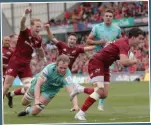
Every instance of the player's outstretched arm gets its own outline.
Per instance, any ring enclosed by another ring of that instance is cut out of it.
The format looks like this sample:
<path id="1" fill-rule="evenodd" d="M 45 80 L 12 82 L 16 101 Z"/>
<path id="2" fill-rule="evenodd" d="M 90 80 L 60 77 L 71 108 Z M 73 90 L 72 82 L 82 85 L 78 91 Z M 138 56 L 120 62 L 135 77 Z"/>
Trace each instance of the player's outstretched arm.
<path id="1" fill-rule="evenodd" d="M 85 52 L 90 51 L 94 49 L 95 49 L 96 46 L 88 46 L 84 47 L 84 50 Z"/>
<path id="2" fill-rule="evenodd" d="M 47 62 L 47 58 L 45 57 L 45 53 L 43 48 L 41 47 L 39 48 L 37 48 L 37 52 L 40 59 L 44 61 L 46 63 Z"/>
<path id="3" fill-rule="evenodd" d="M 124 54 L 120 54 L 120 58 L 119 63 L 124 66 L 129 66 L 133 65 L 137 63 L 137 59 L 129 59 L 128 56 Z"/>
<path id="4" fill-rule="evenodd" d="M 78 111 L 80 109 L 78 105 L 78 100 L 76 95 L 72 101 L 73 107 L 70 111 Z M 73 87 L 71 86 L 67 86 L 65 87 L 69 94 L 71 94 L 71 93 L 73 89 Z"/>
<path id="5" fill-rule="evenodd" d="M 96 41 L 94 40 L 95 36 L 92 34 L 90 34 L 87 39 L 86 43 L 89 45 L 102 45 L 102 46 L 106 45 L 107 41 L 105 40 L 100 40 Z"/>
<path id="6" fill-rule="evenodd" d="M 34 94 L 35 98 L 35 105 L 40 104 L 40 89 L 41 85 L 45 83 L 46 79 L 42 74 L 38 79 L 36 85 L 35 86 L 35 90 Z"/>
<path id="7" fill-rule="evenodd" d="M 55 43 L 59 42 L 54 36 L 50 29 L 50 25 L 49 24 L 45 24 L 45 28 L 47 32 L 48 38 L 49 40 Z"/>
<path id="8" fill-rule="evenodd" d="M 25 24 L 27 15 L 31 13 L 33 11 L 30 9 L 26 9 L 24 14 L 22 18 L 21 19 L 20 26 L 20 30 L 23 31 L 27 28 L 26 27 Z"/>

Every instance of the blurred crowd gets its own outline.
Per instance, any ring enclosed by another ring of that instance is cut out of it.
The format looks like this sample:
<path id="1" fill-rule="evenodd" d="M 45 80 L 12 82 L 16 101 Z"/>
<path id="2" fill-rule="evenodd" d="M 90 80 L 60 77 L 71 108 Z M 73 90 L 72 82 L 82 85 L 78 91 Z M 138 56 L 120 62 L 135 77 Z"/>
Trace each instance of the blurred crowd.
<path id="1" fill-rule="evenodd" d="M 144 16 L 148 15 L 148 1 L 142 1 L 134 2 L 134 1 L 132 2 L 96 2 L 86 2 L 82 3 L 76 7 L 75 8 L 73 11 L 68 10 L 64 12 L 64 18 L 62 19 L 58 19 L 56 20 L 52 18 L 48 22 L 51 26 L 66 25 L 72 24 L 83 23 L 85 24 L 90 23 L 95 23 L 103 21 L 103 13 L 106 8 L 110 8 L 113 10 L 114 14 L 114 19 L 118 19 L 126 17 L 137 17 Z"/>
<path id="2" fill-rule="evenodd" d="M 136 17 L 148 15 L 148 2 L 146 1 L 133 2 L 104 2 L 86 2 L 82 3 L 78 6 L 72 11 L 67 10 L 64 14 L 64 19 L 62 20 L 49 19 L 49 24 L 52 26 L 61 25 L 65 25 L 72 24 L 80 22 L 87 23 L 91 22 L 92 23 L 103 21 L 103 13 L 106 8 L 110 8 L 113 10 L 114 14 L 114 19 L 118 19 L 126 17 Z M 58 55 L 58 52 L 57 47 L 50 42 L 48 41 L 47 43 L 43 45 L 43 47 L 45 51 L 45 55 L 48 61 L 46 63 L 40 60 L 36 53 L 36 51 L 35 50 L 32 56 L 33 56 L 31 63 L 31 66 L 33 74 L 34 75 L 40 71 L 47 64 L 55 62 L 56 59 Z M 123 71 L 127 72 L 144 71 L 149 69 L 149 54 L 148 49 L 149 51 L 149 47 L 148 32 L 144 41 L 145 41 L 143 45 L 141 45 L 142 50 L 135 50 L 132 52 L 136 55 L 134 56 L 139 59 L 139 60 L 138 64 L 130 67 L 124 68 Z M 87 69 L 89 58 L 90 57 L 95 53 L 94 51 L 90 51 L 85 54 L 80 54 L 74 63 L 72 68 L 72 72 L 75 73 L 79 73 L 86 74 L 88 73 Z M 80 39 L 80 41 L 77 41 L 79 47 L 80 46 L 85 46 L 85 42 L 87 38 L 88 34 L 86 32 Z M 118 69 L 116 65 L 112 65 L 112 72 L 118 72 Z M 13 39 L 10 46 L 11 46 L 12 51 L 15 47 L 15 43 L 16 44 Z M 122 37 L 126 36 L 125 32 L 122 32 Z M 11 36 L 10 36 L 10 38 L 15 38 Z"/>
<path id="3" fill-rule="evenodd" d="M 143 71 L 148 70 L 149 68 L 149 49 L 148 32 L 144 40 L 145 42 L 139 47 L 143 49 L 135 50 L 133 50 L 133 52 L 135 56 L 139 61 L 139 63 L 130 67 L 125 67 L 122 71 L 128 72 Z M 48 42 L 43 46 L 46 54 L 46 57 L 48 61 L 49 62 L 45 63 L 44 62 L 39 60 L 35 53 L 33 53 L 33 58 L 31 62 L 31 66 L 32 68 L 33 74 L 35 74 L 41 70 L 46 65 L 50 63 L 56 62 L 55 61 L 58 55 L 58 51 L 56 46 L 49 42 Z M 72 72 L 74 73 L 83 74 L 87 74 L 88 72 L 88 67 L 89 57 L 96 53 L 94 51 L 90 51 L 85 54 L 80 54 L 76 60 L 75 61 L 72 68 Z M 118 72 L 118 68 L 115 63 L 113 66 L 112 64 L 112 72 Z M 82 39 L 81 44 L 78 44 L 79 48 L 81 46 L 85 46 L 85 42 L 82 43 L 82 41 L 85 39 Z M 125 34 L 123 32 L 122 36 L 123 38 Z M 82 36 L 85 38 L 88 36 Z"/>

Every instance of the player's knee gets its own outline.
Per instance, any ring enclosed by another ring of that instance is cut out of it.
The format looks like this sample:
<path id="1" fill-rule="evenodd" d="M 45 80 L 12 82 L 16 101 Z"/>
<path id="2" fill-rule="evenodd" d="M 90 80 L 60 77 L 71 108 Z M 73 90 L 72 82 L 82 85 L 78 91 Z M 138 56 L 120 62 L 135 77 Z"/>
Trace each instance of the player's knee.
<path id="1" fill-rule="evenodd" d="M 7 80 L 5 80 L 4 85 L 6 87 L 10 87 L 11 85 L 11 83 Z"/>
<path id="2" fill-rule="evenodd" d="M 103 99 L 107 98 L 108 94 L 105 92 L 103 88 L 99 88 L 101 89 L 98 89 L 98 93 L 99 93 L 101 99 Z"/>
<path id="3" fill-rule="evenodd" d="M 23 84 L 24 89 L 26 90 L 30 87 L 32 78 L 25 78 L 21 79 L 21 80 Z"/>
<path id="4" fill-rule="evenodd" d="M 97 92 L 102 99 L 104 96 L 104 89 L 103 88 L 99 88 L 97 91 Z"/>
<path id="5" fill-rule="evenodd" d="M 23 98 L 21 102 L 23 106 L 27 106 L 29 104 L 29 100 L 28 102 L 23 96 Z"/>
<path id="6" fill-rule="evenodd" d="M 24 95 L 23 99 L 22 100 L 22 105 L 26 106 L 31 102 L 35 99 L 34 98 L 31 94 L 32 93 L 28 92 L 28 89 L 27 91 Z"/>

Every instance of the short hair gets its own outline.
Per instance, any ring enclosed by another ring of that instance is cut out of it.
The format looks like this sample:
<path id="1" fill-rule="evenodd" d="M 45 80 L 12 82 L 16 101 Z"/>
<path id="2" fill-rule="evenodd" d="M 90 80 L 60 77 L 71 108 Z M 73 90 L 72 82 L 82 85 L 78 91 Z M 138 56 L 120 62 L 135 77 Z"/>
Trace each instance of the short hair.
<path id="1" fill-rule="evenodd" d="M 17 36 L 17 34 L 13 34 L 9 35 L 10 38 L 14 38 L 12 37 Z"/>
<path id="2" fill-rule="evenodd" d="M 106 12 L 114 14 L 112 9 L 108 8 L 106 10 L 105 8 L 104 15 Z"/>
<path id="3" fill-rule="evenodd" d="M 31 25 L 35 25 L 33 24 L 37 21 L 38 22 L 42 22 L 40 21 L 42 20 L 38 19 L 34 18 L 36 19 L 31 19 L 30 24 Z"/>
<path id="4" fill-rule="evenodd" d="M 138 37 L 139 35 L 143 35 L 144 37 L 144 33 L 140 28 L 134 27 L 135 28 L 131 28 L 128 32 L 128 36 L 129 38 L 134 37 Z"/>
<path id="5" fill-rule="evenodd" d="M 68 56 L 64 54 L 63 54 L 59 56 L 58 57 L 56 61 L 57 66 L 59 62 L 62 61 L 65 63 L 66 61 L 69 65 L 70 61 L 69 56 Z"/>
<path id="6" fill-rule="evenodd" d="M 76 34 L 74 33 L 69 33 L 68 37 L 71 36 L 75 36 L 77 38 Z"/>

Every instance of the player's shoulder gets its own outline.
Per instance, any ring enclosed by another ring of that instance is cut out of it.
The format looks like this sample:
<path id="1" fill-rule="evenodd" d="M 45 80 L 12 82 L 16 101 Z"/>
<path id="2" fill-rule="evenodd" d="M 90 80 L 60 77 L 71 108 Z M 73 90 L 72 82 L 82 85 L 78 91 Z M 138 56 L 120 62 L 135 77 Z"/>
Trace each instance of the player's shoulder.
<path id="1" fill-rule="evenodd" d="M 30 33 L 31 31 L 31 29 L 27 27 L 28 28 L 23 29 L 25 30 L 20 30 L 20 32 L 26 32 Z"/>
<path id="2" fill-rule="evenodd" d="M 49 64 L 45 67 L 51 69 L 55 67 L 56 65 L 56 63 L 53 63 Z"/>
<path id="3" fill-rule="evenodd" d="M 128 38 L 120 38 L 116 40 L 115 43 L 116 45 L 116 43 L 119 44 L 123 44 L 124 45 L 128 43 Z"/>
<path id="4" fill-rule="evenodd" d="M 50 74 L 51 71 L 55 70 L 56 64 L 57 63 L 50 63 L 52 64 L 48 64 L 48 65 L 44 67 L 43 72 L 47 73 L 45 74 Z"/>
<path id="5" fill-rule="evenodd" d="M 98 23 L 100 24 L 95 24 L 93 25 L 93 29 L 96 28 L 102 27 L 103 25 L 103 23 Z"/>
<path id="6" fill-rule="evenodd" d="M 59 40 L 57 44 L 63 45 L 67 45 L 65 41 L 61 41 Z"/>
<path id="7" fill-rule="evenodd" d="M 71 75 L 72 74 L 70 69 L 68 68 L 67 67 L 66 73 L 65 77 L 66 75 L 66 77 Z"/>

